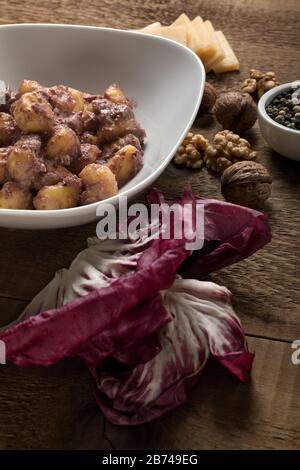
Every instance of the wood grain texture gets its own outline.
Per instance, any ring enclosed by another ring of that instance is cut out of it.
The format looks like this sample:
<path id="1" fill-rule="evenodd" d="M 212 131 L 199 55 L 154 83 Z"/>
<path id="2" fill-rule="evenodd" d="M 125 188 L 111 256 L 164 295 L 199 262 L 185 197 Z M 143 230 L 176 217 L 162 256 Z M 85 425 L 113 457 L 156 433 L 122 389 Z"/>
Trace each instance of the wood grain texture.
<path id="1" fill-rule="evenodd" d="M 93 392 L 93 384 L 89 373 L 85 367 L 76 361 L 65 361 L 57 365 L 47 368 L 35 367 L 24 369 L 11 365 L 1 365 L 0 398 L 0 449 L 61 449 L 88 448 L 109 449 L 110 445 L 104 435 L 104 420 L 95 403 Z"/>
<path id="2" fill-rule="evenodd" d="M 244 385 L 237 383 L 216 365 L 211 363 L 185 406 L 152 424 L 131 429 L 112 426 L 105 422 L 94 401 L 90 377 L 86 369 L 75 361 L 67 361 L 57 366 L 45 369 L 36 368 L 23 370 L 10 366 L 0 366 L 0 448 L 151 448 L 169 449 L 178 448 L 300 448 L 300 415 L 298 395 L 300 366 L 292 366 L 290 359 L 290 341 L 300 338 L 300 272 L 299 268 L 300 198 L 299 164 L 280 157 L 268 148 L 256 126 L 245 135 L 259 152 L 260 160 L 269 168 L 274 180 L 272 197 L 266 207 L 273 233 L 273 242 L 251 258 L 211 275 L 211 279 L 228 287 L 234 293 L 234 305 L 248 334 L 250 346 L 256 353 L 252 381 Z M 241 72 L 217 76 L 209 74 L 208 79 L 219 91 L 239 89 L 250 68 L 273 69 L 282 83 L 300 78 L 300 50 L 299 45 L 300 2 L 296 0 L 240 0 L 180 1 L 96 0 L 87 0 L 80 9 L 76 0 L 54 0 L 48 3 L 36 1 L 0 0 L 0 23 L 41 22 L 81 24 L 127 28 L 138 28 L 155 21 L 168 24 L 184 11 L 191 16 L 201 15 L 212 20 L 217 29 L 222 29 L 232 44 L 241 62 Z M 87 237 L 95 234 L 95 223 L 83 227 L 43 232 L 35 232 L 0 229 L 0 327 L 14 319 L 31 299 L 53 276 L 56 270 L 68 266 L 77 253 L 85 247 Z M 205 170 L 193 172 L 179 169 L 171 164 L 155 184 L 170 197 L 178 196 L 188 182 L 198 195 L 221 198 L 219 178 Z M 220 128 L 211 114 L 195 121 L 195 130 L 211 138 Z M 180 118 L 180 111 L 174 102 L 174 110 Z"/>
<path id="3" fill-rule="evenodd" d="M 6 298 L 0 297 L 0 328 L 1 328 L 7 325 L 16 319 L 25 308 L 27 304 L 27 302 L 20 300 L 20 301 L 13 299 Z"/>
<path id="4" fill-rule="evenodd" d="M 208 2 L 190 2 L 185 7 L 184 2 L 118 2 L 118 15 L 112 15 L 113 5 L 109 2 L 86 2 L 84 11 L 78 12 L 73 1 L 53 2 L 53 10 L 31 0 L 25 4 L 18 1 L 8 2 L 0 1 L 1 22 L 34 21 L 67 22 L 113 26 L 138 27 L 157 19 L 167 24 L 183 10 L 192 16 L 198 14 L 211 18 L 218 28 L 222 28 L 233 43 L 241 61 L 242 70 L 240 74 L 233 73 L 217 76 L 210 74 L 209 79 L 220 91 L 239 88 L 250 67 L 258 67 L 275 70 L 280 80 L 284 82 L 300 76 L 300 49 L 294 46 L 292 55 L 290 43 L 297 44 L 297 30 L 295 26 L 300 23 L 299 1 L 280 2 L 262 1 L 241 2 L 232 0 L 223 2 L 221 7 L 215 0 Z M 274 178 L 273 195 L 267 208 L 273 231 L 273 243 L 249 260 L 232 267 L 213 276 L 218 282 L 226 284 L 236 295 L 237 310 L 245 321 L 247 332 L 276 338 L 293 339 L 299 332 L 297 308 L 300 303 L 300 288 L 297 280 L 296 265 L 299 254 L 297 235 L 300 230 L 299 205 L 299 164 L 285 159 L 271 152 L 261 137 L 257 125 L 247 136 L 260 153 L 262 162 L 266 163 Z M 0 229 L 0 242 L 2 249 L 0 264 L 0 295 L 30 300 L 53 276 L 56 270 L 68 266 L 78 252 L 86 246 L 86 237 L 95 233 L 95 224 L 79 228 L 36 233 Z M 176 169 L 171 164 L 156 184 L 170 196 L 178 194 L 187 182 L 191 182 L 195 191 L 200 195 L 221 198 L 218 178 L 204 171 L 193 173 Z M 195 122 L 197 129 L 210 138 L 219 128 L 211 115 Z"/>

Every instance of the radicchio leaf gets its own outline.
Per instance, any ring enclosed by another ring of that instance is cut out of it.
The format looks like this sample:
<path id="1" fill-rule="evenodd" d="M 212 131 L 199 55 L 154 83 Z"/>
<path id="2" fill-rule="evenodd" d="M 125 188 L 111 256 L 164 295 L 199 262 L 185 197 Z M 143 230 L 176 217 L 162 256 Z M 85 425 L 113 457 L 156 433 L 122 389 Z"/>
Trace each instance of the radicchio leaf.
<path id="1" fill-rule="evenodd" d="M 98 391 L 97 400 L 103 412 L 111 422 L 123 425 L 143 423 L 154 419 L 185 402 L 189 388 L 196 382 L 211 354 L 241 380 L 245 380 L 252 364 L 253 355 L 246 350 L 245 339 L 239 320 L 233 311 L 230 301 L 231 294 L 228 290 L 213 283 L 187 279 L 177 279 L 171 288 L 164 293 L 164 305 L 173 318 L 160 332 L 161 351 L 151 360 L 128 371 L 124 370 L 123 373 L 109 369 L 91 369 L 97 381 Z"/>
<path id="2" fill-rule="evenodd" d="M 248 353 L 240 323 L 231 307 L 229 290 L 214 284 L 190 279 L 175 279 L 179 268 L 184 276 L 197 277 L 244 258 L 263 246 L 271 238 L 265 215 L 255 211 L 228 203 L 207 199 L 197 199 L 188 189 L 177 207 L 177 217 L 184 219 L 188 215 L 181 209 L 184 203 L 192 203 L 192 215 L 197 204 L 203 204 L 205 211 L 204 248 L 191 254 L 186 248 L 184 239 L 152 239 L 147 230 L 135 241 L 108 240 L 95 243 L 78 255 L 69 269 L 59 271 L 54 278 L 32 301 L 17 321 L 0 332 L 0 339 L 6 343 L 7 360 L 21 366 L 53 364 L 66 357 L 78 356 L 87 364 L 96 379 L 98 404 L 110 420 L 118 424 L 135 424 L 151 420 L 185 402 L 187 389 L 197 380 L 210 354 L 239 379 L 244 380 L 251 367 L 253 355 Z M 160 193 L 153 191 L 148 198 L 151 202 L 166 203 Z M 196 226 L 191 216 L 188 222 L 190 240 Z M 161 230 L 158 219 L 150 222 Z"/>
<path id="3" fill-rule="evenodd" d="M 180 272 L 183 277 L 197 277 L 202 276 L 242 260 L 248 257 L 260 249 L 271 240 L 271 232 L 267 222 L 267 215 L 253 209 L 218 200 L 202 198 L 197 198 L 193 193 L 189 186 L 185 191 L 183 196 L 180 200 L 181 204 L 204 204 L 204 248 L 194 252 L 180 268 Z M 162 204 L 165 203 L 173 204 L 174 201 L 166 201 L 160 192 L 156 190 L 152 190 L 148 197 L 149 202 Z"/>
<path id="4" fill-rule="evenodd" d="M 6 345 L 6 355 L 8 360 L 22 366 L 35 365 L 51 365 L 66 357 L 76 355 L 77 351 L 83 358 L 85 349 L 88 358 L 97 357 L 97 365 L 120 347 L 129 346 L 135 341 L 148 336 L 171 319 L 163 306 L 159 291 L 171 287 L 178 269 L 186 255 L 183 247 L 173 247 L 172 239 L 169 245 L 165 244 L 165 251 L 153 262 L 144 264 L 140 269 L 128 273 L 122 264 L 134 254 L 130 251 L 122 250 L 123 255 L 116 259 L 115 249 L 122 246 L 118 241 L 115 246 L 109 241 L 91 247 L 80 254 L 72 264 L 70 272 L 66 271 L 54 288 L 53 280 L 47 287 L 29 306 L 26 311 L 27 318 L 2 332 L 0 338 Z M 100 265 L 92 263 L 93 255 L 98 250 L 101 254 L 101 245 L 104 245 L 104 252 L 107 257 L 106 244 L 115 248 L 111 253 L 111 260 L 102 266 L 99 254 L 97 260 Z M 119 266 L 123 275 L 117 278 L 111 276 L 111 266 Z M 37 312 L 36 307 L 44 304 L 44 296 L 47 300 L 48 310 Z M 87 344 L 93 338 L 100 344 L 98 352 L 91 352 L 94 342 Z M 72 289 L 75 299 L 64 303 L 64 297 Z M 108 269 L 109 265 L 110 272 L 102 272 L 103 267 Z M 85 258 L 89 259 L 90 264 L 85 265 Z M 32 311 L 39 314 L 30 317 Z M 76 293 L 85 296 L 76 298 Z M 69 276 L 73 281 L 68 284 Z M 157 353 L 157 347 L 152 353 Z M 105 278 L 107 285 L 103 285 Z M 142 328 L 138 325 L 143 324 Z"/>

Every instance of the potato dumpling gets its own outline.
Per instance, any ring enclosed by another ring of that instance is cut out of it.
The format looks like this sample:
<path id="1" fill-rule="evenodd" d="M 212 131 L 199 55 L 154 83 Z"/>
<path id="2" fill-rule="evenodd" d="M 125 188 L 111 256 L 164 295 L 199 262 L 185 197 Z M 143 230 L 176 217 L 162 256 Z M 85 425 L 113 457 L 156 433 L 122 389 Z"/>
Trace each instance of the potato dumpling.
<path id="1" fill-rule="evenodd" d="M 13 116 L 18 126 L 24 134 L 49 132 L 52 128 L 54 123 L 54 114 L 50 105 L 43 94 L 37 91 L 23 94 L 11 107 Z"/>
<path id="2" fill-rule="evenodd" d="M 25 79 L 21 82 L 17 93 L 13 93 L 3 84 L 3 99 L 0 104 L 0 189 L 0 207 L 46 210 L 63 209 L 104 200 L 117 194 L 118 188 L 125 184 L 138 172 L 142 165 L 142 144 L 146 133 L 136 120 L 134 113 L 134 103 L 128 99 L 121 88 L 115 84 L 110 85 L 103 95 L 94 95 L 63 85 L 46 87 L 34 80 Z"/>
<path id="3" fill-rule="evenodd" d="M 99 145 L 111 142 L 130 133 L 138 137 L 141 142 L 142 142 L 145 136 L 145 132 L 136 120 L 132 108 L 125 104 L 117 104 L 105 98 L 98 98 L 88 104 L 88 110 L 92 117 L 90 122 L 93 122 L 96 118 L 98 132 L 97 133 L 99 141 Z"/>
<path id="4" fill-rule="evenodd" d="M 79 177 L 83 183 L 84 187 L 95 184 L 100 183 L 98 182 L 102 183 L 106 177 L 111 175 L 111 171 L 110 170 L 108 171 L 106 166 L 100 163 L 93 163 L 88 165 L 79 173 Z"/>
<path id="5" fill-rule="evenodd" d="M 106 160 L 108 160 L 116 154 L 119 150 L 127 145 L 131 145 L 135 147 L 139 150 L 142 155 L 143 153 L 142 148 L 139 140 L 135 135 L 131 134 L 127 134 L 123 137 L 119 138 L 112 142 L 104 145 L 102 149 L 101 158 L 101 159 Z"/>
<path id="6" fill-rule="evenodd" d="M 34 183 L 37 173 L 46 173 L 46 166 L 38 157 L 41 144 L 40 136 L 23 136 L 12 148 L 7 159 L 7 167 L 9 175 L 12 179 L 27 187 L 32 187 Z"/>
<path id="7" fill-rule="evenodd" d="M 83 94 L 79 91 L 63 85 L 60 85 L 49 88 L 48 92 L 49 94 L 50 100 L 54 108 L 58 111 L 66 113 L 78 112 L 83 110 L 84 102 L 83 98 Z"/>
<path id="8" fill-rule="evenodd" d="M 99 123 L 96 115 L 94 111 L 94 109 L 93 102 L 85 104 L 82 114 L 82 118 L 83 126 L 84 131 L 95 131 L 99 128 Z"/>
<path id="9" fill-rule="evenodd" d="M 83 110 L 84 104 L 83 93 L 78 90 L 74 89 L 69 87 L 68 89 L 75 102 L 72 112 L 79 112 Z"/>
<path id="10" fill-rule="evenodd" d="M 88 143 L 92 145 L 98 145 L 98 139 L 97 135 L 92 134 L 94 133 L 88 132 L 84 132 L 81 137 L 81 142 L 84 143 Z"/>
<path id="11" fill-rule="evenodd" d="M 81 144 L 81 153 L 79 157 L 74 159 L 71 164 L 70 167 L 70 171 L 75 174 L 76 174 L 80 173 L 85 166 L 92 163 L 95 163 L 98 158 L 100 157 L 101 153 L 101 152 L 97 146 L 86 143 L 87 144 Z"/>
<path id="12" fill-rule="evenodd" d="M 108 99 L 114 103 L 121 104 L 125 104 L 131 107 L 132 103 L 130 101 L 119 86 L 115 84 L 111 84 L 106 90 L 104 96 Z"/>
<path id="13" fill-rule="evenodd" d="M 50 101 L 55 111 L 60 111 L 66 113 L 72 113 L 73 110 L 76 104 L 75 98 L 70 94 L 68 87 L 63 85 L 55 86 L 48 89 L 49 97 Z"/>
<path id="14" fill-rule="evenodd" d="M 33 80 L 29 80 L 25 79 L 20 83 L 19 90 L 19 95 L 23 95 L 23 94 L 31 92 L 36 91 L 42 88 L 42 87 L 38 82 Z"/>
<path id="15" fill-rule="evenodd" d="M 38 191 L 45 186 L 51 186 L 56 184 L 62 181 L 67 177 L 73 176 L 72 174 L 68 169 L 61 165 L 56 165 L 54 161 L 43 160 L 46 167 L 46 173 L 38 173 L 35 178 L 34 183 L 34 188 Z"/>
<path id="16" fill-rule="evenodd" d="M 116 179 L 114 175 L 110 169 L 106 165 L 98 164 L 94 163 L 86 166 L 79 175 L 83 183 L 85 189 L 81 195 L 81 204 L 88 204 L 106 199 L 117 194 L 118 190 Z"/>
<path id="17" fill-rule="evenodd" d="M 61 125 L 56 127 L 53 136 L 49 140 L 47 144 L 46 151 L 48 157 L 55 160 L 60 163 L 65 165 L 69 165 L 74 157 L 78 157 L 80 154 L 80 142 L 78 137 L 74 131 L 70 128 L 66 126 Z"/>
<path id="18" fill-rule="evenodd" d="M 140 151 L 135 147 L 131 145 L 127 145 L 121 149 L 107 162 L 107 167 L 114 173 L 119 188 L 125 184 L 131 179 L 135 176 L 142 166 L 142 156 Z"/>
<path id="19" fill-rule="evenodd" d="M 58 125 L 63 125 L 68 127 L 72 129 L 79 136 L 81 135 L 83 131 L 83 127 L 82 114 L 81 112 L 75 112 L 77 113 L 73 113 L 65 115 L 61 115 L 57 116 L 57 120 L 56 121 Z"/>
<path id="20" fill-rule="evenodd" d="M 129 118 L 127 119 L 118 119 L 113 122 L 103 126 L 99 128 L 97 134 L 99 145 L 111 142 L 115 140 L 128 134 L 132 134 L 139 138 L 142 143 L 145 135 L 145 131 L 141 127 L 134 118 Z"/>
<path id="21" fill-rule="evenodd" d="M 6 182 L 8 178 L 7 161 L 8 153 L 10 152 L 10 148 L 8 147 L 6 148 L 0 148 L 0 184 L 2 184 Z"/>
<path id="22" fill-rule="evenodd" d="M 39 210 L 52 210 L 69 208 L 77 206 L 79 202 L 79 199 L 81 187 L 80 179 L 73 175 L 64 179 L 63 182 L 60 182 L 55 185 L 48 186 L 44 186 L 37 194 L 33 201 L 34 207 Z"/>
<path id="23" fill-rule="evenodd" d="M 9 181 L 5 183 L 0 191 L 0 208 L 13 209 L 32 209 L 32 193 L 28 189 L 21 186 L 17 183 L 12 181 Z"/>
<path id="24" fill-rule="evenodd" d="M 13 143 L 16 139 L 18 135 L 18 131 L 17 126 L 15 121 L 11 115 L 6 113 L 0 112 L 0 146 L 7 146 Z"/>

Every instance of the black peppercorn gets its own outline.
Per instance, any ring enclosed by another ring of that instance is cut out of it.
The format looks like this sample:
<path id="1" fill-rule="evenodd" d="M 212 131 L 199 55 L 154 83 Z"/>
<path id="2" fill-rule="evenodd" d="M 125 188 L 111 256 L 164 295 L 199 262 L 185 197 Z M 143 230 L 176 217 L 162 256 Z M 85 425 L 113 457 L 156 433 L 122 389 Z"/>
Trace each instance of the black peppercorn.
<path id="1" fill-rule="evenodd" d="M 278 114 L 275 119 L 275 121 L 281 124 L 283 124 L 285 122 L 284 117 L 284 116 Z"/>

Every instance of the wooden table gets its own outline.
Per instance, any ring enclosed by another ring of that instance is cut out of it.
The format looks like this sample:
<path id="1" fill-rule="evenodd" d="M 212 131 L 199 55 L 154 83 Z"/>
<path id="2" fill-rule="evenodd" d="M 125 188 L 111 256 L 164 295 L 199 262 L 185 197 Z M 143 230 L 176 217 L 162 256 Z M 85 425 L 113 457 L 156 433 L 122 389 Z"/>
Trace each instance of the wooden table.
<path id="1" fill-rule="evenodd" d="M 121 449 L 129 448 L 190 449 L 294 449 L 300 447 L 300 367 L 291 363 L 291 341 L 300 338 L 299 236 L 300 232 L 300 165 L 273 153 L 265 143 L 256 124 L 248 137 L 273 175 L 274 181 L 272 198 L 266 208 L 273 231 L 273 242 L 251 258 L 212 275 L 213 280 L 226 286 L 233 292 L 235 308 L 245 327 L 250 349 L 256 353 L 252 377 L 248 383 L 240 384 L 217 365 L 209 364 L 199 383 L 192 392 L 186 405 L 151 424 L 132 428 L 119 428 L 106 422 L 94 402 L 92 382 L 86 369 L 78 362 L 70 360 L 50 368 L 20 369 L 11 365 L 0 366 L 0 449 L 74 448 Z M 242 0 L 178 1 L 136 0 L 106 1 L 86 0 L 80 9 L 76 0 L 55 0 L 45 5 L 37 0 L 0 0 L 0 23 L 35 22 L 72 23 L 129 28 L 138 28 L 155 21 L 169 24 L 184 10 L 192 17 L 198 14 L 210 19 L 228 36 L 241 61 L 241 73 L 207 77 L 219 90 L 238 89 L 251 67 L 275 71 L 280 81 L 285 82 L 300 78 L 300 61 L 299 38 L 300 9 L 299 0 Z M 86 246 L 86 237 L 95 233 L 95 224 L 82 227 L 46 232 L 31 232 L 0 229 L 0 300 L 1 324 L 13 319 L 33 296 L 51 279 L 57 269 L 67 266 L 77 253 Z M 205 171 L 193 172 L 177 169 L 171 164 L 156 184 L 169 196 L 178 195 L 185 184 L 189 181 L 198 195 L 221 198 L 219 180 Z M 212 136 L 219 128 L 211 115 L 195 123 L 204 135 Z"/>

